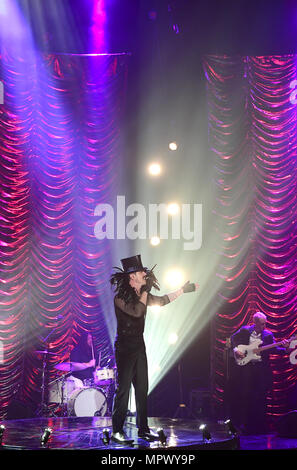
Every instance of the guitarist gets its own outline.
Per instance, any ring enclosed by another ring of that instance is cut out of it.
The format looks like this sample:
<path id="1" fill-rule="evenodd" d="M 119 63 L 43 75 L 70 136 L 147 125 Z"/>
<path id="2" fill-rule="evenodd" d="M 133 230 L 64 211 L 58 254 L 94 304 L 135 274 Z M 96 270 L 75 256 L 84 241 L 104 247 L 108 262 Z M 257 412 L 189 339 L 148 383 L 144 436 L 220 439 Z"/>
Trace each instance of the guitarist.
<path id="1" fill-rule="evenodd" d="M 262 433 L 266 431 L 265 421 L 266 409 L 266 398 L 267 392 L 272 388 L 272 372 L 269 360 L 270 350 L 261 352 L 256 349 L 256 354 L 255 358 L 243 366 L 234 365 L 233 370 L 233 387 L 234 387 L 232 400 L 233 404 L 233 419 L 242 427 L 244 432 L 251 434 Z M 256 312 L 253 316 L 253 324 L 249 326 L 243 326 L 231 336 L 231 344 L 235 358 L 242 359 L 245 354 L 237 349 L 237 345 L 251 345 L 254 341 L 261 340 L 262 342 L 261 346 L 266 346 L 275 342 L 272 332 L 266 329 L 266 324 L 267 320 L 266 315 L 261 312 Z M 289 346 L 289 342 L 284 340 L 281 347 L 277 347 L 273 350 L 286 351 Z"/>

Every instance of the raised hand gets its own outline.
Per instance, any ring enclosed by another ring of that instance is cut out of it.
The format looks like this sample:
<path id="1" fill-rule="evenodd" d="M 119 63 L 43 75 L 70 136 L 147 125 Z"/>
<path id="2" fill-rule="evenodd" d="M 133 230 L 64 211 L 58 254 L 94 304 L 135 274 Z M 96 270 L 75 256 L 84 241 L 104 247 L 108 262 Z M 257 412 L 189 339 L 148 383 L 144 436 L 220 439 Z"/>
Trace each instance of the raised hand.
<path id="1" fill-rule="evenodd" d="M 188 293 L 193 292 L 199 288 L 199 284 L 197 283 L 190 283 L 190 281 L 187 281 L 182 288 L 182 289 L 184 293 Z"/>

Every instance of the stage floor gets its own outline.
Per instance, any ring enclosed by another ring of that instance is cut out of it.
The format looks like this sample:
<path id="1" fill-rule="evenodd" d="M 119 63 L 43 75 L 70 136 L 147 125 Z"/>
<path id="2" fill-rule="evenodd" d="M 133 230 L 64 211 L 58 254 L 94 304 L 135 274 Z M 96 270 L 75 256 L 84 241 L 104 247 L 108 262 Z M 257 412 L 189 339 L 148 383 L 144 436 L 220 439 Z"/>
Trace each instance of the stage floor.
<path id="1" fill-rule="evenodd" d="M 101 417 L 60 417 L 58 418 L 39 418 L 20 420 L 8 420 L 1 422 L 5 427 L 2 443 L 2 450 L 36 450 L 45 448 L 59 450 L 109 450 L 124 449 L 135 450 L 139 449 L 152 450 L 163 450 L 167 449 L 184 450 L 211 449 L 215 448 L 222 449 L 237 449 L 239 445 L 238 438 L 229 434 L 225 426 L 221 424 L 207 422 L 208 428 L 211 434 L 211 441 L 205 441 L 199 429 L 201 421 L 193 420 L 161 418 L 149 418 L 149 427 L 156 432 L 158 428 L 162 428 L 167 438 L 165 444 L 158 441 L 148 442 L 138 438 L 135 417 L 127 418 L 125 430 L 128 436 L 135 441 L 131 446 L 124 446 L 111 441 L 107 444 L 103 442 L 103 430 L 108 429 L 111 434 L 111 418 Z M 52 428 L 52 433 L 46 445 L 41 445 L 41 437 L 45 428 Z"/>
<path id="2" fill-rule="evenodd" d="M 137 429 L 134 416 L 126 419 L 125 431 L 135 442 L 129 446 L 122 446 L 111 441 L 107 443 L 103 443 L 103 430 L 107 429 L 111 434 L 111 417 L 56 417 L 54 418 L 38 418 L 1 421 L 5 428 L 0 449 L 4 451 L 20 450 L 35 451 L 44 450 L 61 451 L 100 451 L 104 452 L 108 451 L 118 453 L 121 449 L 132 452 L 144 450 L 151 453 L 156 452 L 174 451 L 179 452 L 189 451 L 218 450 L 246 451 L 265 450 L 297 450 L 297 438 L 281 438 L 275 434 L 251 436 L 240 435 L 236 436 L 230 434 L 222 422 L 205 421 L 211 434 L 211 440 L 205 442 L 199 428 L 203 421 L 188 419 L 149 418 L 149 427 L 156 432 L 158 428 L 162 428 L 167 437 L 166 444 L 159 441 L 149 442 L 139 439 L 137 435 Z M 46 445 L 41 445 L 41 437 L 46 427 L 52 428 L 52 433 Z"/>

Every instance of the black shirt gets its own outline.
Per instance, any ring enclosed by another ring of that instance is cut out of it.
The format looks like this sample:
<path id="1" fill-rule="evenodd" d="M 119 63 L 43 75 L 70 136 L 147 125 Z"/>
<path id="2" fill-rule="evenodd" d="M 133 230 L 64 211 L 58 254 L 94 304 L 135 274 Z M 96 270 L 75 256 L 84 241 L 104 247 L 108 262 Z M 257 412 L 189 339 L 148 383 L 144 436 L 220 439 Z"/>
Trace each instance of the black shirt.
<path id="1" fill-rule="evenodd" d="M 70 358 L 71 362 L 87 363 L 88 362 L 92 359 L 92 351 L 91 347 L 87 344 L 83 345 L 77 345 L 73 350 L 71 353 Z M 89 367 L 89 368 L 79 371 L 73 371 L 72 374 L 75 377 L 83 381 L 85 379 L 92 379 L 93 375 L 94 367 Z"/>
<path id="2" fill-rule="evenodd" d="M 170 302 L 167 295 L 161 296 L 156 296 L 148 293 L 147 305 L 139 301 L 135 303 L 127 303 L 122 299 L 116 296 L 115 295 L 114 302 L 115 312 L 117 319 L 117 340 L 125 337 L 134 338 L 142 338 L 144 330 L 147 306 L 151 306 L 155 305 L 164 306 Z"/>

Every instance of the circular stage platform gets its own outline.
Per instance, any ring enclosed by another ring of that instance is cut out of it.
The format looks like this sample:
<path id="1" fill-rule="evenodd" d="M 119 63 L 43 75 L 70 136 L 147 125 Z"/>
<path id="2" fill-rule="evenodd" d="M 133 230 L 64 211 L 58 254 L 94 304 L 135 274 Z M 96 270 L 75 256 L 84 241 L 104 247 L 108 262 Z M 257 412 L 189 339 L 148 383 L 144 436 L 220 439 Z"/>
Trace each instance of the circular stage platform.
<path id="1" fill-rule="evenodd" d="M 54 418 L 40 418 L 2 421 L 5 428 L 2 440 L 2 450 L 88 450 L 121 450 L 126 449 L 130 451 L 141 449 L 154 451 L 177 450 L 230 449 L 239 449 L 239 443 L 238 436 L 231 434 L 224 424 L 181 419 L 157 418 L 149 418 L 149 426 L 155 432 L 162 427 L 167 440 L 149 442 L 145 440 L 138 438 L 135 418 L 128 418 L 125 427 L 125 433 L 135 442 L 128 446 L 118 444 L 109 439 L 111 432 L 111 417 L 56 417 Z M 46 428 L 51 428 L 51 433 L 46 444 L 41 444 L 41 438 Z M 206 438 L 199 427 L 205 423 L 210 434 Z"/>

